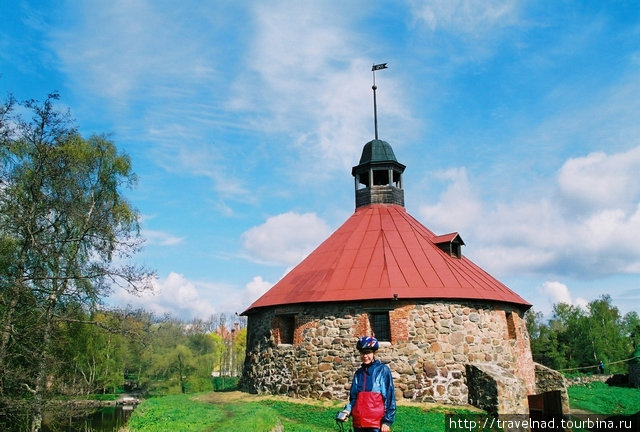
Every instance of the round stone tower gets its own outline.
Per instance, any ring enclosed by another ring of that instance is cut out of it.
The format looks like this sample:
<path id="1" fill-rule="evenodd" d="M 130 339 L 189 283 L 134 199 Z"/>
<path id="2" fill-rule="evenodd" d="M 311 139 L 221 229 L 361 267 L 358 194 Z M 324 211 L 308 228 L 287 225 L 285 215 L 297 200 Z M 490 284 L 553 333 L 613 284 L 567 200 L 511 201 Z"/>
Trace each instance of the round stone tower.
<path id="1" fill-rule="evenodd" d="M 530 304 L 461 254 L 464 241 L 458 233 L 435 234 L 406 212 L 404 205 L 403 176 L 405 166 L 398 162 L 390 145 L 384 141 L 376 139 L 365 144 L 359 163 L 351 169 L 355 180 L 355 213 L 306 258 L 242 313 L 248 317 L 247 347 L 241 387 L 249 392 L 347 400 L 352 373 L 360 365 L 354 344 L 361 335 L 374 335 L 382 342 L 378 357 L 391 368 L 398 397 L 412 400 L 462 404 L 469 402 L 488 410 L 503 413 L 528 413 L 528 397 L 539 392 L 524 315 Z M 561 380 L 545 382 L 545 392 L 565 389 Z"/>

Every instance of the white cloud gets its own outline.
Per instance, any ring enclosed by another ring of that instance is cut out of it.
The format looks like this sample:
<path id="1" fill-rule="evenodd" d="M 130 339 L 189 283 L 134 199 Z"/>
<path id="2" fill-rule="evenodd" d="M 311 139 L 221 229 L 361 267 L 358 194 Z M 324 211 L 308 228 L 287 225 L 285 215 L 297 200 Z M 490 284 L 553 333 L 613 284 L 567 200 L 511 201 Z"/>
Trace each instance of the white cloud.
<path id="1" fill-rule="evenodd" d="M 331 231 L 326 222 L 313 213 L 300 214 L 292 212 L 289 212 L 268 218 L 264 224 L 251 228 L 242 234 L 244 248 L 254 260 L 270 263 L 288 265 L 293 265 L 299 262 L 324 240 L 328 237 Z"/>
<path id="2" fill-rule="evenodd" d="M 256 300 L 273 286 L 273 283 L 263 280 L 261 276 L 256 276 L 245 286 L 246 297 L 250 303 Z"/>
<path id="3" fill-rule="evenodd" d="M 569 305 L 578 306 L 586 310 L 588 306 L 588 301 L 581 297 L 573 298 L 568 286 L 558 281 L 546 281 L 538 288 L 538 292 L 545 297 L 546 303 L 543 307 L 542 312 L 546 314 L 550 312 L 554 304 L 564 303 Z"/>
<path id="4" fill-rule="evenodd" d="M 370 69 L 373 62 L 360 48 L 363 42 L 360 33 L 349 27 L 363 10 L 335 2 L 328 8 L 326 4 L 311 2 L 298 3 L 276 2 L 257 6 L 254 11 L 255 29 L 246 59 L 248 70 L 239 76 L 234 85 L 234 97 L 230 103 L 234 110 L 254 110 L 259 107 L 264 120 L 258 118 L 256 127 L 262 130 L 287 134 L 300 162 L 292 167 L 298 180 L 304 181 L 311 177 L 317 182 L 336 170 L 349 169 L 365 142 L 373 137 L 371 80 Z M 406 100 L 401 82 L 393 73 L 385 71 L 378 94 L 381 107 L 380 126 L 383 136 L 394 136 L 398 138 L 412 130 L 412 118 L 402 101 Z"/>
<path id="5" fill-rule="evenodd" d="M 431 0 L 427 1 L 412 1 L 413 11 L 416 18 L 424 22 L 433 31 L 441 29 L 450 32 L 475 35 L 485 33 L 497 28 L 515 24 L 518 16 L 518 2 L 514 0 Z"/>
<path id="6" fill-rule="evenodd" d="M 576 297 L 574 301 L 574 305 L 577 306 L 581 307 L 582 309 L 587 310 L 589 301 L 581 297 Z"/>
<path id="7" fill-rule="evenodd" d="M 143 229 L 141 235 L 146 240 L 148 245 L 171 246 L 179 244 L 183 242 L 184 238 L 175 236 L 171 234 L 161 231 L 155 230 Z"/>
<path id="8" fill-rule="evenodd" d="M 153 279 L 152 284 L 152 290 L 136 295 L 119 288 L 109 299 L 120 305 L 128 305 L 145 309 L 158 315 L 169 314 L 183 320 L 190 320 L 194 318 L 208 319 L 213 313 L 240 313 L 269 289 L 273 286 L 273 283 L 266 281 L 260 276 L 255 276 L 241 289 L 226 283 L 217 283 L 206 281 L 191 281 L 185 275 L 172 272 L 164 279 Z"/>
<path id="9" fill-rule="evenodd" d="M 187 320 L 194 318 L 207 318 L 216 312 L 216 308 L 206 299 L 200 293 L 202 286 L 190 281 L 181 274 L 171 272 L 166 279 L 156 279 L 152 281 L 153 290 L 134 295 L 120 289 L 110 297 L 120 303 L 142 308 L 160 315 L 169 313 L 179 318 Z M 223 286 L 220 291 L 224 290 Z"/>
<path id="10" fill-rule="evenodd" d="M 482 215 L 482 203 L 476 195 L 470 182 L 465 168 L 461 167 L 429 174 L 434 178 L 449 183 L 440 197 L 439 202 L 433 205 L 423 205 L 419 207 L 419 213 L 424 220 L 428 222 L 428 226 L 433 230 L 438 230 L 437 235 L 454 231 L 463 232 L 479 221 L 478 217 Z"/>
<path id="11" fill-rule="evenodd" d="M 562 197 L 578 207 L 589 210 L 606 208 L 627 210 L 640 199 L 640 182 L 637 175 L 640 171 L 640 145 L 625 152 L 608 155 L 604 152 L 596 152 L 583 157 L 578 157 L 567 160 L 563 165 L 558 174 L 558 185 Z"/>
<path id="12" fill-rule="evenodd" d="M 50 32 L 50 45 L 59 58 L 61 69 L 75 79 L 80 86 L 90 88 L 94 93 L 103 95 L 115 102 L 126 102 L 145 92 L 147 96 L 159 92 L 170 93 L 175 100 L 189 90 L 174 84 L 178 82 L 194 82 L 213 75 L 212 61 L 202 52 L 212 52 L 216 47 L 211 45 L 207 46 L 202 38 L 195 37 L 193 20 L 187 20 L 186 13 L 190 13 L 191 7 L 174 7 L 164 11 L 155 2 L 115 0 L 110 2 L 90 1 L 78 3 L 77 15 L 69 26 Z M 190 35 L 194 37 L 176 37 L 179 35 Z"/>
<path id="13" fill-rule="evenodd" d="M 547 281 L 539 288 L 539 292 L 547 296 L 552 304 L 565 303 L 571 305 L 572 303 L 571 295 L 567 286 L 557 281 Z"/>
<path id="14" fill-rule="evenodd" d="M 228 160 L 228 149 L 220 144 L 204 144 L 195 136 L 187 145 L 180 145 L 174 146 L 173 142 L 167 147 L 160 148 L 154 156 L 157 163 L 163 167 L 167 172 L 179 174 L 186 172 L 190 175 L 201 176 L 209 179 L 215 192 L 222 198 L 238 202 L 255 202 L 255 197 L 245 184 L 231 173 L 236 162 Z M 173 132 L 159 135 L 176 136 Z"/>
<path id="15" fill-rule="evenodd" d="M 468 254 L 488 271 L 514 275 L 535 274 L 575 275 L 581 277 L 591 277 L 623 273 L 638 273 L 640 269 L 640 187 L 631 180 L 640 170 L 640 147 L 619 153 L 592 155 L 567 161 L 558 173 L 558 187 L 563 193 L 543 198 L 523 194 L 510 203 L 483 204 L 469 184 L 464 169 L 451 170 L 440 176 L 450 182 L 435 205 L 420 207 L 420 214 L 428 227 L 439 232 L 458 231 L 466 242 Z M 568 202 L 581 202 L 580 209 L 572 209 Z M 588 194 L 593 190 L 593 197 Z"/>
<path id="16" fill-rule="evenodd" d="M 52 29 L 47 34 L 47 45 L 56 56 L 59 69 L 68 77 L 70 84 L 89 103 L 104 105 L 103 110 L 110 114 L 118 139 L 148 146 L 145 157 L 171 174 L 202 176 L 211 181 L 213 190 L 223 199 L 250 203 L 255 199 L 231 168 L 235 164 L 227 159 L 230 152 L 225 141 L 212 144 L 212 133 L 221 138 L 220 128 L 244 128 L 248 122 L 238 122 L 223 106 L 231 80 L 224 75 L 235 67 L 232 56 L 220 58 L 220 52 L 228 49 L 229 38 L 241 38 L 242 33 L 228 31 L 235 12 L 229 5 L 191 3 L 169 5 L 143 0 L 132 2 L 121 0 L 106 2 L 87 0 L 69 8 L 69 25 Z M 226 20 L 220 19 L 220 9 L 224 9 Z M 94 107 L 86 107 L 85 111 L 92 112 Z"/>

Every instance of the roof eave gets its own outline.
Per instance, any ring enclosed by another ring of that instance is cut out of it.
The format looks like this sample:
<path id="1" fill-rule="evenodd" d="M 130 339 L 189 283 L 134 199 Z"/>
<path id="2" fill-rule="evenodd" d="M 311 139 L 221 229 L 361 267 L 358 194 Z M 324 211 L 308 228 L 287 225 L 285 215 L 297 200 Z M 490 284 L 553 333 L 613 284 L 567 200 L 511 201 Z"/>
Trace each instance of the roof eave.
<path id="1" fill-rule="evenodd" d="M 477 298 L 443 297 L 409 297 L 395 298 L 382 297 L 378 298 L 357 299 L 341 300 L 327 300 L 292 303 L 286 303 L 270 304 L 255 306 L 252 305 L 240 314 L 242 316 L 248 316 L 257 312 L 262 309 L 282 307 L 290 307 L 320 304 L 353 303 L 367 301 L 378 301 L 385 300 L 392 302 L 412 300 L 439 301 L 446 301 L 450 302 L 457 301 L 479 302 L 496 304 L 512 305 L 525 312 L 531 308 L 533 305 L 525 301 L 521 302 L 506 301 L 497 299 Z"/>

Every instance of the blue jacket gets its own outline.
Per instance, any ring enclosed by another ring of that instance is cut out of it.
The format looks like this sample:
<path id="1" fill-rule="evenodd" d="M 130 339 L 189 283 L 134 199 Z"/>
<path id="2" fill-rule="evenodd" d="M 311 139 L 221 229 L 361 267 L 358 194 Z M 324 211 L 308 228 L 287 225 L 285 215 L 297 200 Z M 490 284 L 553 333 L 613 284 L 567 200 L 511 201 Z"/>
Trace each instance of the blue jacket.
<path id="1" fill-rule="evenodd" d="M 352 408 L 356 402 L 357 396 L 360 391 L 370 391 L 382 394 L 385 406 L 385 413 L 381 423 L 392 425 L 395 419 L 396 405 L 394 386 L 390 368 L 376 359 L 368 367 L 363 364 L 354 374 L 350 391 L 349 403 L 345 407 L 346 411 L 351 412 Z M 365 372 L 367 374 L 366 381 L 366 389 L 362 389 L 363 379 Z"/>

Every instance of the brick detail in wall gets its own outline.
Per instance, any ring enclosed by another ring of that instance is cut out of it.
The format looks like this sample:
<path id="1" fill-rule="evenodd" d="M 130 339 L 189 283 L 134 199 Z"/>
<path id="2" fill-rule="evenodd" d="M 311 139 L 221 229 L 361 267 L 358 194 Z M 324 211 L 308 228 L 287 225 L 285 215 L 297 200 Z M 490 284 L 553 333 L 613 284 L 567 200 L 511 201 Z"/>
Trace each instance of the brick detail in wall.
<path id="1" fill-rule="evenodd" d="M 524 380 L 528 393 L 532 394 L 536 392 L 535 385 L 535 379 L 536 373 L 531 350 L 530 347 L 530 340 L 528 332 L 526 328 L 526 320 L 515 311 L 512 314 L 516 336 L 515 347 L 517 367 L 515 369 L 515 375 Z"/>
<path id="2" fill-rule="evenodd" d="M 505 339 L 517 339 L 516 326 L 517 315 L 512 312 L 505 312 L 505 316 L 507 329 L 507 333 L 505 335 Z"/>
<path id="3" fill-rule="evenodd" d="M 271 334 L 275 344 L 278 345 L 282 343 L 282 340 L 280 332 L 280 317 L 275 316 L 271 321 Z"/>
<path id="4" fill-rule="evenodd" d="M 407 305 L 409 306 L 400 307 L 389 312 L 391 332 L 391 342 L 396 343 L 410 340 L 409 339 L 408 330 L 408 322 L 409 314 L 414 305 Z"/>
<path id="5" fill-rule="evenodd" d="M 315 320 L 311 317 L 307 316 L 296 316 L 296 326 L 294 334 L 294 338 L 293 341 L 294 345 L 298 345 L 304 341 L 304 336 L 306 329 L 317 328 L 318 324 L 317 320 Z"/>
<path id="6" fill-rule="evenodd" d="M 353 328 L 353 332 L 357 339 L 363 336 L 367 336 L 372 334 L 372 331 L 369 318 L 368 313 L 362 313 L 356 318 L 354 327 Z"/>

